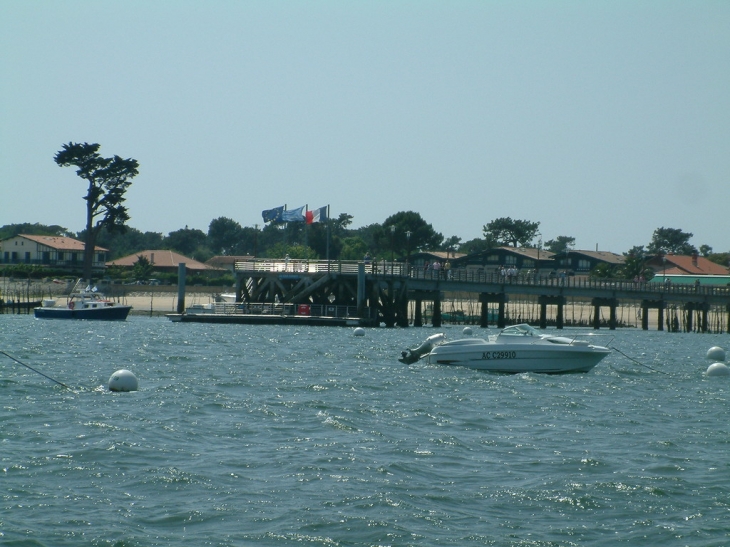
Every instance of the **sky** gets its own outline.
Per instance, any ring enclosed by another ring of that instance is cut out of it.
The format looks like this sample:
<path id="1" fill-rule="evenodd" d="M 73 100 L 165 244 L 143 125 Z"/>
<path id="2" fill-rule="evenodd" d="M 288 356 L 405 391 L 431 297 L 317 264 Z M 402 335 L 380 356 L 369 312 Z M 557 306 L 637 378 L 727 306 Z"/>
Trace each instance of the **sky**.
<path id="1" fill-rule="evenodd" d="M 84 229 L 86 183 L 71 169 L 57 166 L 52 157 L 68 142 L 100 143 L 102 155 L 137 159 L 141 170 L 126 194 L 131 228 L 165 234 L 186 227 L 207 231 L 211 220 L 225 216 L 245 226 L 261 226 L 263 209 L 330 206 L 330 215 L 352 214 L 352 228 L 381 223 L 399 211 L 416 211 L 441 234 L 468 240 L 483 237 L 483 225 L 502 217 L 538 222 L 542 241 L 574 236 L 576 249 L 621 252 L 649 243 L 657 227 L 675 228 L 693 234 L 690 244 L 730 252 L 730 1 L 684 1 L 437 1 L 55 0 L 0 0 L 0 225 L 28 222 L 62 226 L 74 232 Z"/>

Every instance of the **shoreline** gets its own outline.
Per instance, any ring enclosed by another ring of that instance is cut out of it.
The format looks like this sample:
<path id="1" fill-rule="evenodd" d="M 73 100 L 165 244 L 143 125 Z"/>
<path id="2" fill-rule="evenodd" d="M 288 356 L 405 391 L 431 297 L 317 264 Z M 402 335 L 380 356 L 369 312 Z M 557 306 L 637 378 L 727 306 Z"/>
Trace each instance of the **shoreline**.
<path id="1" fill-rule="evenodd" d="M 172 285 L 152 286 L 126 285 L 109 285 L 100 287 L 100 291 L 112 300 L 133 306 L 130 316 L 164 317 L 168 314 L 177 313 L 177 287 Z M 57 305 L 63 305 L 69 288 L 67 284 L 59 284 L 48 281 L 30 283 L 0 279 L 0 286 L 2 297 L 9 301 L 15 296 L 22 302 L 37 301 L 50 297 L 56 300 Z M 233 291 L 228 287 L 215 286 L 207 287 L 186 287 L 185 308 L 195 304 L 203 305 L 215 302 L 215 295 Z M 507 303 L 509 316 L 514 319 L 527 312 L 518 322 L 536 323 L 533 318 L 535 303 L 526 300 Z M 442 301 L 442 313 L 451 311 L 454 307 L 470 311 L 477 309 L 476 302 L 460 295 L 453 295 L 457 297 Z M 619 308 L 619 317 L 624 323 L 619 329 L 633 328 L 641 329 L 641 320 L 636 315 L 636 306 L 625 305 L 622 313 Z M 594 312 L 590 303 L 577 301 L 570 304 L 570 315 L 585 321 Z M 658 331 L 658 310 L 653 309 L 649 311 L 649 331 Z M 472 322 L 444 322 L 445 325 L 458 326 L 475 326 Z M 493 329 L 497 326 L 490 322 L 489 328 Z M 598 330 L 609 330 L 607 326 Z M 551 311 L 548 318 L 555 314 Z M 565 324 L 569 329 L 573 326 Z"/>

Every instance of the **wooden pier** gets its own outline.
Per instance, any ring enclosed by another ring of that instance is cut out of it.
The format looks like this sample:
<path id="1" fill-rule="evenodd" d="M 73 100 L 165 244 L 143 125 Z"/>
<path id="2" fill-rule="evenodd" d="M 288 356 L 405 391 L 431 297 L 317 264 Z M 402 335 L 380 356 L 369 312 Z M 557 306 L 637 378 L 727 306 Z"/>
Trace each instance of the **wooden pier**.
<path id="1" fill-rule="evenodd" d="M 525 275 L 507 277 L 497 274 L 473 273 L 466 270 L 434 271 L 410 268 L 408 264 L 401 262 L 320 261 L 255 259 L 235 263 L 237 301 L 247 304 L 260 303 L 303 304 L 313 306 L 343 306 L 357 310 L 356 316 L 361 324 L 395 326 L 423 326 L 423 306 L 427 301 L 431 306 L 431 325 L 438 327 L 442 324 L 442 303 L 447 294 L 466 293 L 480 306 L 479 325 L 487 328 L 489 319 L 488 305 L 497 305 L 496 323 L 499 328 L 506 326 L 505 304 L 516 298 L 535 298 L 539 306 L 539 326 L 544 329 L 548 322 L 548 310 L 555 311 L 554 325 L 558 328 L 564 328 L 565 305 L 568 299 L 579 299 L 593 307 L 591 327 L 599 329 L 602 308 L 609 308 L 608 328 L 617 328 L 617 308 L 630 302 L 640 309 L 642 328 L 647 331 L 649 310 L 658 310 L 658 330 L 664 330 L 666 310 L 674 314 L 673 321 L 667 321 L 668 330 L 677 330 L 677 314 L 682 314 L 685 330 L 708 331 L 708 315 L 712 309 L 723 316 L 726 333 L 730 331 L 730 287 L 719 287 L 594 279 L 585 277 L 560 277 Z"/>

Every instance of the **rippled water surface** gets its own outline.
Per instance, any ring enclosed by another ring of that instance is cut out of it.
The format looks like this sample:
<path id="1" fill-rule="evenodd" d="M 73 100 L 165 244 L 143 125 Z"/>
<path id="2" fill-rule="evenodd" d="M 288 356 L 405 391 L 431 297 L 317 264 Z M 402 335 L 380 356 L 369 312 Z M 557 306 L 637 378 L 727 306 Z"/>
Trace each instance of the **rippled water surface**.
<path id="1" fill-rule="evenodd" d="M 636 362 L 615 351 L 590 373 L 564 376 L 491 374 L 460 368 L 401 364 L 396 360 L 401 350 L 419 344 L 433 329 L 373 329 L 356 338 L 351 329 L 182 324 L 136 316 L 123 323 L 39 321 L 27 316 L 0 315 L 0 349 L 74 390 L 68 390 L 0 354 L 0 542 L 3 546 L 336 545 L 505 545 L 536 546 L 603 545 L 722 546 L 730 544 L 730 378 L 705 378 L 707 349 L 718 344 L 728 349 L 730 336 L 617 330 L 611 343 Z M 139 377 L 140 391 L 114 394 L 105 390 L 112 372 L 126 367 Z M 461 327 L 445 328 L 448 338 L 461 337 Z"/>

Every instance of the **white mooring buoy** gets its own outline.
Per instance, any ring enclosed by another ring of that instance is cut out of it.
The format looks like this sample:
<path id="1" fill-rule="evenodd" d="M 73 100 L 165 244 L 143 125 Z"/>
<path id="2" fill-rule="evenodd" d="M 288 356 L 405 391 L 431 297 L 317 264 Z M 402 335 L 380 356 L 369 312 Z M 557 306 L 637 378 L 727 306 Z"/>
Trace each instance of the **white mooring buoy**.
<path id="1" fill-rule="evenodd" d="M 718 376 L 730 376 L 730 368 L 723 363 L 716 362 L 710 365 L 706 371 L 706 375 L 715 377 Z"/>
<path id="2" fill-rule="evenodd" d="M 121 392 L 137 391 L 138 387 L 138 378 L 130 371 L 125 369 L 121 369 L 112 374 L 110 378 L 108 387 L 110 391 Z"/>
<path id="3" fill-rule="evenodd" d="M 721 361 L 725 361 L 726 355 L 725 350 L 721 347 L 715 346 L 710 348 L 707 352 L 706 357 L 709 360 L 717 361 L 717 362 Z"/>
<path id="4" fill-rule="evenodd" d="M 467 327 L 464 327 L 463 331 L 462 331 L 464 335 L 469 336 L 471 336 L 473 332 L 471 327 Z"/>
<path id="5" fill-rule="evenodd" d="M 365 336 L 365 329 L 361 327 L 356 327 L 353 332 L 355 336 Z"/>

